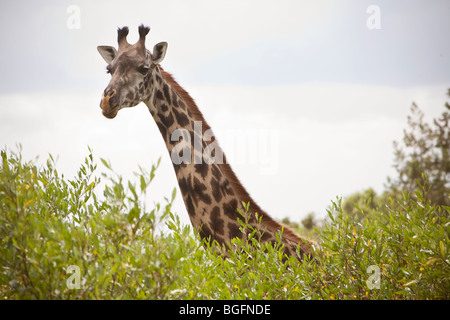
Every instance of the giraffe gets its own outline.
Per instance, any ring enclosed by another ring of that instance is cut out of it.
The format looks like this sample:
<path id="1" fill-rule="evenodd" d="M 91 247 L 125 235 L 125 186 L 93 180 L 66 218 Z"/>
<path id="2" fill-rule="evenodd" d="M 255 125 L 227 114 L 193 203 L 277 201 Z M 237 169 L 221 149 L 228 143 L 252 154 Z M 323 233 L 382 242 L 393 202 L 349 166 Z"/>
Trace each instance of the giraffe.
<path id="1" fill-rule="evenodd" d="M 142 102 L 146 104 L 163 138 L 168 151 L 171 156 L 178 183 L 191 223 L 201 237 L 217 241 L 223 249 L 234 237 L 245 238 L 246 234 L 241 231 L 238 219 L 244 220 L 240 213 L 247 212 L 245 218 L 251 226 L 262 231 L 261 242 L 276 242 L 276 234 L 282 231 L 281 238 L 285 254 L 294 256 L 301 260 L 304 255 L 313 256 L 313 247 L 320 249 L 319 245 L 313 241 L 298 235 L 293 230 L 277 221 L 259 207 L 246 190 L 228 163 L 209 126 L 191 96 L 177 83 L 172 75 L 164 70 L 160 64 L 164 59 L 168 45 L 165 41 L 155 45 L 152 52 L 145 47 L 145 39 L 151 28 L 139 25 L 139 40 L 134 44 L 129 44 L 126 38 L 129 32 L 128 26 L 117 30 L 118 50 L 111 46 L 98 46 L 98 51 L 107 64 L 107 73 L 111 74 L 111 80 L 102 95 L 100 105 L 103 115 L 110 119 L 117 116 L 119 109 L 133 107 Z M 192 141 L 200 141 L 203 148 L 209 148 L 203 137 L 201 141 L 197 135 L 207 134 L 214 147 L 209 157 L 203 156 L 197 152 L 188 153 Z M 213 161 L 221 154 L 222 161 Z M 245 210 L 244 205 L 250 202 L 250 207 Z M 185 160 L 188 154 L 187 161 L 179 161 L 182 156 Z M 222 254 L 226 255 L 225 249 Z"/>

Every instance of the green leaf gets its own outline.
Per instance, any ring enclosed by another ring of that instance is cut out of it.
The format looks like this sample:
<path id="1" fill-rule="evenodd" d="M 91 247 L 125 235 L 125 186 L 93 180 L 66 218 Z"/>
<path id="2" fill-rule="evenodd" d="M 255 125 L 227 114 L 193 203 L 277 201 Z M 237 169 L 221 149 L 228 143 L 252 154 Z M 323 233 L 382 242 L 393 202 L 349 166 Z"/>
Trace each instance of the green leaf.
<path id="1" fill-rule="evenodd" d="M 176 188 L 174 188 L 172 192 L 172 199 L 171 197 L 172 203 L 175 199 L 176 195 Z"/>
<path id="2" fill-rule="evenodd" d="M 140 175 L 140 186 L 141 192 L 145 192 L 143 191 L 147 188 L 147 184 L 143 175 Z"/>
<path id="3" fill-rule="evenodd" d="M 135 187 L 129 180 L 128 185 L 128 187 L 132 193 L 135 201 L 138 199 L 137 193 L 136 192 Z"/>
<path id="4" fill-rule="evenodd" d="M 102 158 L 100 158 L 100 159 L 104 166 L 110 170 L 112 170 L 111 166 L 109 162 Z"/>
<path id="5" fill-rule="evenodd" d="M 90 183 L 86 189 L 86 192 L 90 191 L 91 189 L 95 187 L 95 181 L 94 181 Z"/>
<path id="6" fill-rule="evenodd" d="M 140 211 L 141 210 L 137 207 L 133 207 L 129 212 L 127 216 L 127 219 L 129 223 L 132 223 L 135 219 L 139 217 Z"/>
<path id="7" fill-rule="evenodd" d="M 445 254 L 445 246 L 442 240 L 439 242 L 439 245 L 442 257 L 444 257 L 444 259 L 446 255 Z"/>

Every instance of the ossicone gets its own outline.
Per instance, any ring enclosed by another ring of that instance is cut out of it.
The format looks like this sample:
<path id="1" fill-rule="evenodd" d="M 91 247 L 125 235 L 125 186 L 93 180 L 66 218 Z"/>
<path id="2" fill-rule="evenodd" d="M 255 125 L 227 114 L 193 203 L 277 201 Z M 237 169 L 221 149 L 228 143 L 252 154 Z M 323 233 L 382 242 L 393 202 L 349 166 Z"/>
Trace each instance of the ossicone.
<path id="1" fill-rule="evenodd" d="M 138 29 L 139 33 L 140 39 L 145 39 L 146 35 L 149 33 L 150 29 L 150 27 L 146 26 L 145 26 L 142 24 L 141 24 Z"/>
<path id="2" fill-rule="evenodd" d="M 119 48 L 120 48 L 124 46 L 128 46 L 129 44 L 126 38 L 129 32 L 129 30 L 127 26 L 126 26 L 122 28 L 118 28 L 118 42 Z"/>
<path id="3" fill-rule="evenodd" d="M 148 33 L 149 33 L 150 29 L 150 27 L 145 26 L 142 24 L 141 24 L 138 29 L 139 35 L 140 37 L 137 43 L 137 46 L 143 55 L 145 55 L 145 50 L 146 52 L 145 45 L 145 38 Z"/>

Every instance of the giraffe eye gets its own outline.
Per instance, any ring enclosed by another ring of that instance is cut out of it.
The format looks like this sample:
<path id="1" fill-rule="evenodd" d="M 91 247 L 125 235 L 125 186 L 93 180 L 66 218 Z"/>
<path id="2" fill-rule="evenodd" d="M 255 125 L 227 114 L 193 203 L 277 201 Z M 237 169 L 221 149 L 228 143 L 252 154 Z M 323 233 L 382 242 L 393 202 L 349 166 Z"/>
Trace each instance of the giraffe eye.
<path id="1" fill-rule="evenodd" d="M 138 72 L 142 74 L 142 75 L 146 75 L 149 70 L 149 67 L 142 65 L 144 66 L 140 66 L 138 69 Z"/>
<path id="2" fill-rule="evenodd" d="M 111 74 L 112 73 L 110 65 L 109 64 L 106 68 L 106 70 L 107 74 Z"/>

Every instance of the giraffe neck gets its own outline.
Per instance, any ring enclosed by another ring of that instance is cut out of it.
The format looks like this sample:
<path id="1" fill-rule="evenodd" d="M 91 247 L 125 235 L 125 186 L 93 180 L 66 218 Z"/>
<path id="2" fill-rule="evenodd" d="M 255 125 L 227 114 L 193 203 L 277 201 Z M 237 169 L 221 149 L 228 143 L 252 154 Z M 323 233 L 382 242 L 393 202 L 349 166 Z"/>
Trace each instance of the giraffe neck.
<path id="1" fill-rule="evenodd" d="M 275 241 L 277 231 L 282 229 L 282 225 L 275 221 L 268 215 L 253 201 L 232 170 L 217 142 L 213 137 L 209 127 L 195 103 L 188 93 L 166 72 L 160 66 L 156 66 L 149 83 L 151 90 L 150 98 L 145 101 L 161 133 L 172 160 L 178 182 L 189 217 L 193 226 L 199 233 L 202 238 L 209 237 L 221 244 L 225 244 L 235 237 L 243 237 L 237 218 L 243 219 L 237 211 L 245 212 L 241 202 L 250 203 L 250 209 L 248 218 L 249 224 L 256 225 L 256 220 L 254 215 L 255 211 L 262 217 L 263 241 Z M 308 251 L 300 237 L 290 229 L 284 227 L 283 238 L 286 244 L 285 252 L 289 254 L 295 254 L 295 249 L 300 242 L 300 251 Z M 205 136 L 210 143 L 203 141 Z"/>

